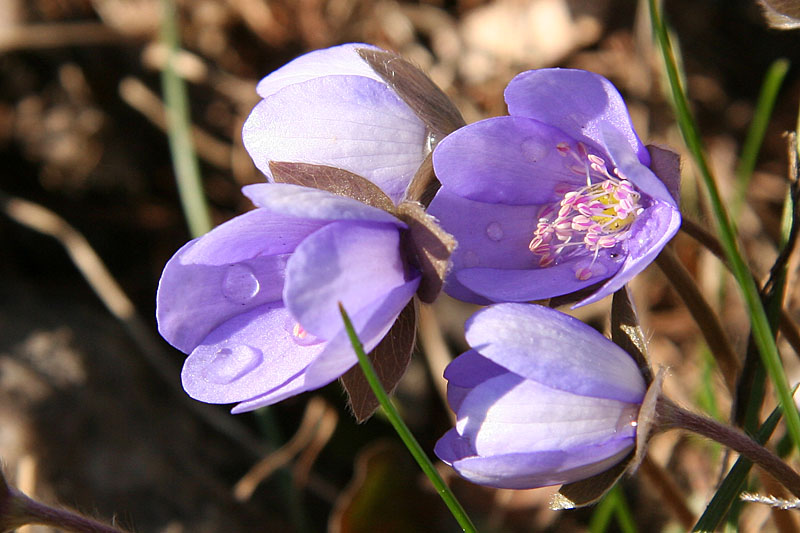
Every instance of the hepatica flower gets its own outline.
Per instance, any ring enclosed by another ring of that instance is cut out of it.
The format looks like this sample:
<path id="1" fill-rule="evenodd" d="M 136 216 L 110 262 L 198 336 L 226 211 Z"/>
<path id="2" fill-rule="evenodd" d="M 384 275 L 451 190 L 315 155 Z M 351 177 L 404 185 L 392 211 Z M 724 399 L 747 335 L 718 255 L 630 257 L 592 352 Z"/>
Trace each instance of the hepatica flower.
<path id="1" fill-rule="evenodd" d="M 496 304 L 479 311 L 466 324 L 466 338 L 472 349 L 456 358 L 444 371 L 448 383 L 448 402 L 457 415 L 457 425 L 436 443 L 435 454 L 462 476 L 475 483 L 501 488 L 524 489 L 575 482 L 605 471 L 626 458 L 635 448 L 638 412 L 646 391 L 645 381 L 633 360 L 625 351 L 582 322 L 549 308 L 527 304 Z"/>
<path id="2" fill-rule="evenodd" d="M 566 294 L 603 282 L 581 305 L 595 301 L 617 290 L 649 264 L 680 227 L 680 215 L 676 200 L 669 192 L 678 184 L 669 182 L 669 187 L 651 171 L 651 155 L 636 134 L 621 96 L 607 79 L 583 70 L 545 69 L 524 72 L 512 80 L 504 92 L 510 116 L 491 118 L 461 128 L 443 140 L 435 149 L 433 163 L 441 187 L 429 210 L 458 241 L 446 289 L 453 297 L 477 303 L 536 300 Z"/>
<path id="3" fill-rule="evenodd" d="M 238 403 L 233 412 L 247 411 L 332 382 L 358 361 L 345 332 L 337 303 L 343 302 L 367 351 L 372 349 L 385 336 L 420 284 L 420 273 L 408 264 L 399 241 L 406 225 L 386 211 L 324 191 L 288 184 L 255 184 L 242 189 L 258 208 L 228 221 L 180 249 L 166 264 L 157 293 L 157 317 L 160 334 L 171 344 L 188 355 L 182 371 L 183 387 L 192 398 L 208 403 Z"/>
<path id="4" fill-rule="evenodd" d="M 377 185 L 397 204 L 402 198 L 411 179 L 438 139 L 463 124 L 463 119 L 450 101 L 421 71 L 398 56 L 367 44 L 351 43 L 309 53 L 294 60 L 261 80 L 256 89 L 262 100 L 253 110 L 242 128 L 244 145 L 258 168 L 273 182 L 270 161 L 297 162 L 337 167 L 361 176 Z"/>

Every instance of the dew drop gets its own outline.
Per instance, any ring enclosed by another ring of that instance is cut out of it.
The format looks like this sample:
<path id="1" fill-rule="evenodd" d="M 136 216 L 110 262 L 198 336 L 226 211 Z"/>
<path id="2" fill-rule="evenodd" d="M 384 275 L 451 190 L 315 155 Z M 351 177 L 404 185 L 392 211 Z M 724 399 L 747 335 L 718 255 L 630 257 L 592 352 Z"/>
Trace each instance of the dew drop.
<path id="1" fill-rule="evenodd" d="M 548 152 L 548 147 L 543 144 L 537 139 L 533 138 L 528 139 L 523 141 L 520 146 L 523 153 L 527 159 L 533 162 L 538 162 L 545 158 Z"/>
<path id="2" fill-rule="evenodd" d="M 253 347 L 246 345 L 236 345 L 236 346 L 220 348 L 205 367 L 203 370 L 203 377 L 209 382 L 222 385 L 228 384 L 242 377 L 257 367 L 262 362 L 262 355 L 261 351 Z"/>
<path id="3" fill-rule="evenodd" d="M 630 404 L 623 408 L 617 421 L 615 428 L 615 433 L 635 434 L 635 429 L 638 425 L 638 420 L 639 406 Z"/>
<path id="4" fill-rule="evenodd" d="M 300 346 L 310 346 L 324 342 L 324 340 L 312 334 L 303 328 L 293 317 L 289 316 L 284 323 L 284 327 L 287 332 L 294 343 Z"/>
<path id="5" fill-rule="evenodd" d="M 499 241 L 504 237 L 504 233 L 500 224 L 496 222 L 492 222 L 485 227 L 486 234 L 491 240 L 495 241 Z"/>
<path id="6" fill-rule="evenodd" d="M 229 301 L 239 304 L 245 304 L 254 298 L 260 292 L 260 284 L 254 272 L 249 266 L 242 264 L 234 264 L 229 266 L 224 276 L 222 283 L 222 293 Z"/>
<path id="7" fill-rule="evenodd" d="M 426 135 L 423 153 L 426 156 L 431 153 L 442 139 L 443 137 L 437 132 L 430 130 L 426 130 Z"/>

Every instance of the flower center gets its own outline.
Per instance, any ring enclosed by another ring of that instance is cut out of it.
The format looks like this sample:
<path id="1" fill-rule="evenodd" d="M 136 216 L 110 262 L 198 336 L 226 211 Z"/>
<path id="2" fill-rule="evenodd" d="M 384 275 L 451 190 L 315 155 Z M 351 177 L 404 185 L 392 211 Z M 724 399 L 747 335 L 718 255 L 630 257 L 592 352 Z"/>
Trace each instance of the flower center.
<path id="1" fill-rule="evenodd" d="M 569 167 L 574 171 L 586 176 L 587 185 L 576 190 L 570 185 L 556 186 L 556 192 L 564 195 L 559 202 L 544 206 L 538 214 L 538 224 L 528 248 L 539 257 L 539 266 L 544 268 L 584 255 L 588 260 L 577 263 L 575 274 L 580 281 L 605 273 L 605 268 L 596 261 L 601 251 L 606 250 L 612 258 L 615 248 L 627 239 L 631 226 L 643 209 L 640 195 L 629 181 L 615 168 L 613 174 L 609 172 L 603 159 L 593 154 L 588 154 L 583 146 L 579 145 L 579 155 L 569 148 L 558 147 L 559 152 L 566 156 L 571 153 L 585 165 Z"/>

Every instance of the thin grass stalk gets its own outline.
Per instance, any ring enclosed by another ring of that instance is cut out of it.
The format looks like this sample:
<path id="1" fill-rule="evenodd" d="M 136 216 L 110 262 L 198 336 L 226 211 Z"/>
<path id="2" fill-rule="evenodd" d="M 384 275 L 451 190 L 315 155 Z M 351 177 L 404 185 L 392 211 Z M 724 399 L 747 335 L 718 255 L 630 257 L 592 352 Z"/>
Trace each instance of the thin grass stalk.
<path id="1" fill-rule="evenodd" d="M 731 206 L 731 219 L 736 220 L 744 201 L 748 185 L 752 176 L 766 131 L 778 94 L 789 68 L 789 61 L 785 59 L 778 59 L 771 64 L 764 78 L 754 112 L 752 120 L 742 147 L 740 159 L 735 171 L 736 179 L 736 193 Z"/>
<path id="2" fill-rule="evenodd" d="M 422 470 L 429 479 L 444 502 L 464 532 L 476 533 L 477 530 L 461 505 L 442 478 L 409 429 L 390 400 L 381 383 L 355 331 L 351 321 L 341 303 L 339 307 L 347 333 L 366 379 L 382 408 L 386 416 Z"/>
<path id="3" fill-rule="evenodd" d="M 168 56 L 161 74 L 162 90 L 164 94 L 168 140 L 177 184 L 184 214 L 192 237 L 199 237 L 212 229 L 212 223 L 203 189 L 198 161 L 191 137 L 190 117 L 186 86 L 174 67 L 179 47 L 177 16 L 174 0 L 162 0 L 162 20 L 160 38 Z"/>
<path id="4" fill-rule="evenodd" d="M 624 533 L 636 533 L 637 529 L 629 507 L 619 484 L 616 484 L 603 498 L 597 506 L 590 520 L 589 529 L 590 533 L 604 533 L 610 529 L 612 518 L 615 518 L 620 531 Z"/>

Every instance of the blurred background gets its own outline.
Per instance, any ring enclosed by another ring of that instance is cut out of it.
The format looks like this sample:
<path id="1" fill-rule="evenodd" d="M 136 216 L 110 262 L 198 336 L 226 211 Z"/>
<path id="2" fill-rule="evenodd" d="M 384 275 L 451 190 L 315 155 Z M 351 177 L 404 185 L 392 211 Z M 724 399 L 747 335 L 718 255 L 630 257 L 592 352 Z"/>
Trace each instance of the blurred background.
<path id="1" fill-rule="evenodd" d="M 0 464 L 11 483 L 39 500 L 66 505 L 140 532 L 330 531 L 334 532 L 457 531 L 458 527 L 383 417 L 357 426 L 338 384 L 285 401 L 263 413 L 229 416 L 226 407 L 206 406 L 188 399 L 180 388 L 179 369 L 184 356 L 157 337 L 154 318 L 155 292 L 163 263 L 190 237 L 180 207 L 166 135 L 160 73 L 166 55 L 159 41 L 162 0 L 0 0 Z M 647 14 L 633 0 L 178 0 L 182 50 L 178 70 L 187 83 L 194 139 L 215 224 L 250 208 L 239 187 L 263 180 L 241 145 L 241 125 L 256 101 L 255 84 L 261 77 L 306 51 L 352 41 L 368 42 L 395 51 L 422 67 L 455 102 L 468 122 L 506 113 L 501 91 L 520 70 L 554 66 L 588 69 L 608 77 L 622 91 L 641 138 L 683 150 L 661 79 L 662 65 L 652 46 Z M 738 159 L 765 72 L 781 56 L 791 61 L 738 223 L 754 271 L 763 276 L 773 261 L 787 176 L 785 131 L 796 128 L 800 78 L 800 33 L 769 30 L 753 0 L 666 0 L 665 9 L 679 41 L 688 88 L 723 194 L 732 194 Z M 725 419 L 731 402 L 695 324 L 661 272 L 653 266 L 632 285 L 655 364 L 670 367 L 665 390 L 676 401 Z M 395 397 L 409 425 L 427 452 L 452 423 L 442 398 L 441 370 L 450 355 L 463 350 L 463 321 L 474 310 L 444 297 L 422 316 L 432 337 L 418 351 Z M 594 510 L 555 512 L 546 509 L 554 489 L 499 491 L 470 485 L 439 466 L 481 531 L 586 531 Z M 723 453 L 719 447 L 673 431 L 653 439 L 650 455 L 669 474 L 695 517 L 704 509 L 719 475 Z M 743 353 L 749 322 L 717 260 L 681 234 L 674 242 L 676 252 L 718 311 L 738 353 Z M 684 528 L 649 476 L 638 475 L 623 482 L 623 490 L 639 531 L 680 531 Z M 683 208 L 689 218 L 709 224 L 691 163 L 684 157 Z M 746 506 L 740 531 L 781 528 L 780 521 L 800 527 L 796 515 L 777 519 L 764 507 Z M 602 330 L 606 325 L 609 301 L 580 310 L 579 317 Z M 787 308 L 797 309 L 796 263 L 792 261 Z M 791 383 L 800 379 L 796 356 L 785 352 Z M 93 279 L 88 284 L 75 262 Z"/>

